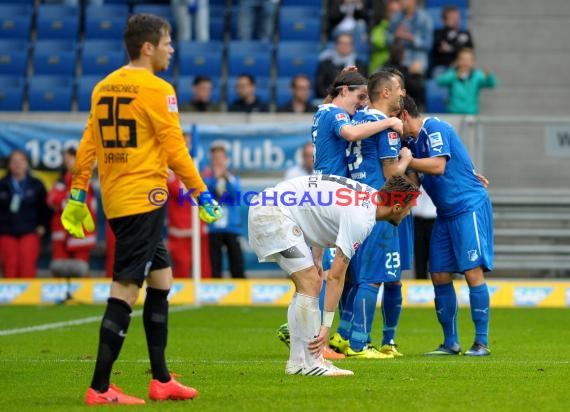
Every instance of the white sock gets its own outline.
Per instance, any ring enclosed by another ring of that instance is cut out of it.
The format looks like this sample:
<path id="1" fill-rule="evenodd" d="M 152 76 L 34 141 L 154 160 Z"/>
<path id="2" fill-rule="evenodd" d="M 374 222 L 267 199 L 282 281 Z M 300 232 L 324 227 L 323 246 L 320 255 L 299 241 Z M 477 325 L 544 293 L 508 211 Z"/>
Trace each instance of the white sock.
<path id="1" fill-rule="evenodd" d="M 290 351 L 289 362 L 290 362 L 296 365 L 305 365 L 305 356 L 302 339 L 300 337 L 299 326 L 295 315 L 296 307 L 297 294 L 295 293 L 288 308 L 288 316 L 287 314 L 289 332 L 290 338 Z"/>
<path id="2" fill-rule="evenodd" d="M 318 359 L 314 358 L 308 349 L 309 342 L 315 338 L 319 334 L 321 321 L 321 316 L 318 304 L 318 298 L 296 293 L 296 297 L 291 311 L 294 319 L 296 344 L 295 351 L 293 349 L 293 333 L 290 326 L 291 342 L 291 354 L 303 351 L 304 363 L 308 368 L 318 363 Z"/>

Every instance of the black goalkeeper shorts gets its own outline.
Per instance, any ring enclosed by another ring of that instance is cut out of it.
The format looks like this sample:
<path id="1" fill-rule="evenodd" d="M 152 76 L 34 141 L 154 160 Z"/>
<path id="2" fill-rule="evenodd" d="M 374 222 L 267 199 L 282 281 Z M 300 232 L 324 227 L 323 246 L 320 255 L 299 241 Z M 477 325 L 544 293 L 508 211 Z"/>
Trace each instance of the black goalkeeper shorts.
<path id="1" fill-rule="evenodd" d="M 150 271 L 167 268 L 171 266 L 168 252 L 164 244 L 163 236 L 166 208 L 162 207 L 150 212 L 110 219 L 109 224 L 116 238 L 115 257 L 113 271 L 113 281 L 134 281 L 140 288 Z"/>

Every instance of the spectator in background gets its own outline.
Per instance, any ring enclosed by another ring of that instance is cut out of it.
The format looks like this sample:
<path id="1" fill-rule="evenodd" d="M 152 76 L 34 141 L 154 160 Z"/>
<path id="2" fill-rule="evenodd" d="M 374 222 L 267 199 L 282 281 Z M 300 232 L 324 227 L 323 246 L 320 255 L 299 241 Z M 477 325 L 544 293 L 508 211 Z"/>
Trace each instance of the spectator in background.
<path id="1" fill-rule="evenodd" d="M 204 177 L 208 190 L 218 202 L 224 212 L 223 217 L 215 222 L 209 225 L 210 257 L 212 268 L 212 274 L 214 278 L 222 278 L 223 247 L 226 248 L 229 259 L 229 267 L 232 278 L 244 278 L 244 259 L 240 242 L 241 228 L 241 220 L 238 207 L 234 205 L 239 198 L 240 186 L 239 178 L 228 172 L 228 159 L 226 146 L 224 142 L 213 142 L 210 148 L 210 154 L 212 177 Z"/>
<path id="2" fill-rule="evenodd" d="M 432 52 L 432 63 L 431 61 L 432 70 L 438 66 L 449 67 L 453 64 L 457 57 L 459 50 L 466 48 L 473 48 L 472 36 L 468 30 L 461 30 L 461 17 L 458 7 L 449 5 L 443 8 L 442 12 L 442 16 L 444 27 L 434 31 L 434 40 Z"/>
<path id="3" fill-rule="evenodd" d="M 183 104 L 180 111 L 203 112 L 219 112 L 221 109 L 219 104 L 212 102 L 212 97 L 213 83 L 209 76 L 202 75 L 198 75 L 193 79 L 192 94 L 192 98 L 191 102 Z"/>
<path id="4" fill-rule="evenodd" d="M 366 43 L 368 39 L 368 22 L 369 18 L 368 9 L 365 5 L 363 0 L 330 0 L 328 10 L 329 39 L 336 39 L 341 33 L 348 33 L 352 35 L 355 42 L 359 42 Z"/>
<path id="5" fill-rule="evenodd" d="M 185 200 L 181 200 L 181 195 L 180 190 L 184 193 L 188 190 L 174 172 L 169 170 L 167 185 L 170 198 L 169 197 L 167 218 L 168 224 L 168 234 L 167 245 L 170 252 L 173 265 L 173 276 L 176 278 L 187 278 L 191 275 L 192 261 L 192 227 L 195 222 L 192 220 L 191 207 L 190 203 Z M 201 277 L 207 278 L 211 277 L 211 269 L 207 226 L 198 219 L 200 224 L 201 262 Z M 191 147 L 191 135 L 188 133 L 184 133 L 184 138 L 188 147 Z"/>
<path id="6" fill-rule="evenodd" d="M 209 0 L 170 0 L 172 13 L 176 20 L 177 40 L 178 43 L 195 39 L 196 41 L 205 42 L 209 41 L 210 36 L 209 31 L 209 22 L 210 18 L 209 9 Z"/>
<path id="7" fill-rule="evenodd" d="M 32 278 L 36 276 L 37 264 L 40 252 L 41 238 L 45 233 L 49 223 L 50 215 L 46 202 L 46 190 L 42 182 L 30 174 L 29 161 L 24 151 L 16 149 L 7 157 L 7 175 L 0 180 L 0 260 L 3 266 L 4 278 Z"/>
<path id="8" fill-rule="evenodd" d="M 403 62 L 404 58 L 404 51 L 402 43 L 395 43 L 390 46 L 390 57 L 383 69 L 393 68 L 398 70 L 403 75 L 406 87 L 406 92 L 413 96 L 419 107 L 423 108 L 425 105 L 425 79 L 422 70 L 421 62 L 417 60 L 412 63 L 409 67 L 405 66 Z"/>
<path id="9" fill-rule="evenodd" d="M 354 49 L 353 36 L 347 33 L 342 33 L 336 39 L 334 49 L 327 49 L 323 51 L 319 57 L 320 61 L 317 70 L 315 90 L 317 98 L 325 98 L 328 94 L 328 90 L 331 84 L 333 84 L 336 77 L 345 67 L 356 66 L 359 73 L 366 77 L 367 75 L 367 67 L 365 63 L 358 59 Z"/>
<path id="10" fill-rule="evenodd" d="M 404 50 L 404 65 L 409 67 L 416 61 L 420 62 L 422 75 L 425 75 L 428 68 L 428 57 L 432 47 L 433 39 L 433 23 L 431 17 L 422 9 L 417 7 L 417 0 L 400 0 L 402 5 L 402 10 L 394 14 L 391 19 L 387 36 L 388 44 L 393 44 L 398 42 L 402 43 Z"/>
<path id="11" fill-rule="evenodd" d="M 61 215 L 69 197 L 69 192 L 71 188 L 72 171 L 75 164 L 76 148 L 68 148 L 63 155 L 63 163 L 64 169 L 61 175 L 47 195 L 47 204 L 54 212 L 51 222 L 52 254 L 52 260 L 69 259 L 78 259 L 83 261 L 88 264 L 91 250 L 96 246 L 96 229 L 87 233 L 83 239 L 79 239 L 71 236 L 66 232 L 61 222 Z M 95 216 L 97 208 L 97 200 L 93 188 L 89 186 L 86 202 L 92 215 Z"/>
<path id="12" fill-rule="evenodd" d="M 449 88 L 448 109 L 448 113 L 461 114 L 479 114 L 479 96 L 481 88 L 495 88 L 497 84 L 496 76 L 488 69 L 481 70 L 474 67 L 474 53 L 472 49 L 467 48 L 459 51 L 455 66 L 449 69 L 441 75 L 436 78 L 436 83 L 440 86 Z"/>
<path id="13" fill-rule="evenodd" d="M 244 112 L 248 113 L 257 112 L 269 112 L 269 107 L 267 103 L 261 101 L 257 95 L 256 97 L 256 86 L 255 79 L 252 75 L 246 74 L 242 74 L 238 76 L 236 84 L 236 90 L 239 97 L 229 106 L 229 112 Z"/>
<path id="14" fill-rule="evenodd" d="M 275 31 L 276 18 L 280 0 L 239 0 L 238 9 L 238 35 L 240 40 L 249 40 L 256 39 L 266 41 L 272 41 Z"/>
<path id="15" fill-rule="evenodd" d="M 318 107 L 311 103 L 309 99 L 310 98 L 311 82 L 309 76 L 302 74 L 298 74 L 292 78 L 291 85 L 292 99 L 287 103 L 277 108 L 277 112 L 302 113 L 315 113 Z"/>
<path id="16" fill-rule="evenodd" d="M 390 52 L 387 40 L 387 33 L 391 18 L 395 13 L 401 11 L 401 5 L 399 0 L 388 0 L 386 6 L 381 15 L 375 16 L 374 21 L 377 22 L 372 28 L 370 32 L 370 44 L 371 48 L 369 66 L 369 73 L 374 73 L 382 68 L 390 58 Z"/>
<path id="17" fill-rule="evenodd" d="M 437 216 L 435 206 L 429 196 L 422 187 L 420 187 L 421 193 L 416 199 L 416 205 L 412 208 L 414 224 L 414 251 L 415 275 L 416 279 L 429 279 L 428 265 L 429 259 L 430 240 L 434 222 Z"/>
<path id="18" fill-rule="evenodd" d="M 307 142 L 301 149 L 302 163 L 301 165 L 297 164 L 287 169 L 285 174 L 284 179 L 287 180 L 297 177 L 305 176 L 310 174 L 313 172 L 314 160 L 314 147 L 312 142 Z"/>

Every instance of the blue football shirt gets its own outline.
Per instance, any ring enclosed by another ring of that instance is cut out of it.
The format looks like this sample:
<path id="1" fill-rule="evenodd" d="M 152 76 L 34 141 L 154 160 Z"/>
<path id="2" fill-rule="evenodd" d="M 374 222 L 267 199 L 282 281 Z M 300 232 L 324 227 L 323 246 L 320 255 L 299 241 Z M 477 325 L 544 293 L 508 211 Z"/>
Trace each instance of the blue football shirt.
<path id="1" fill-rule="evenodd" d="M 475 168 L 465 146 L 452 126 L 436 117 L 429 117 L 424 119 L 422 127 L 417 139 L 410 146 L 414 157 L 419 159 L 440 156 L 445 156 L 447 160 L 445 171 L 442 176 L 427 174 L 420 174 L 423 187 L 431 198 L 437 210 L 438 217 L 448 217 L 457 215 L 474 209 L 484 200 L 488 198 L 487 191 L 475 175 Z"/>
<path id="2" fill-rule="evenodd" d="M 340 108 L 332 104 L 319 105 L 319 109 L 315 114 L 313 118 L 312 133 L 312 139 L 314 146 L 314 172 L 320 174 L 330 174 L 340 176 L 347 177 L 348 173 L 346 161 L 346 154 L 347 143 L 340 133 L 342 126 L 351 125 L 351 119 L 347 112 Z"/>
<path id="3" fill-rule="evenodd" d="M 347 162 L 349 177 L 355 180 L 366 184 L 376 189 L 380 189 L 384 185 L 385 179 L 381 162 L 383 159 L 392 158 L 398 158 L 401 146 L 400 137 L 397 132 L 389 128 L 366 139 L 349 143 L 349 147 L 347 151 Z M 361 124 L 370 122 L 384 120 L 387 116 L 379 110 L 368 108 L 360 110 L 353 116 L 353 124 Z"/>

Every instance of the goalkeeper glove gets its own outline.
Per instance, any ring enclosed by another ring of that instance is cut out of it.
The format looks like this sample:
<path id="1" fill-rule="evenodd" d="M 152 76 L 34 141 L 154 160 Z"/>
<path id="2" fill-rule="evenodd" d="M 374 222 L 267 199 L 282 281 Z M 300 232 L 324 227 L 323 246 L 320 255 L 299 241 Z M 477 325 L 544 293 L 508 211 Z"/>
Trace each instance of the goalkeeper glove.
<path id="1" fill-rule="evenodd" d="M 201 220 L 207 223 L 212 223 L 219 219 L 223 216 L 223 211 L 216 201 L 212 196 L 210 192 L 202 192 L 199 197 L 199 216 Z"/>
<path id="2" fill-rule="evenodd" d="M 86 191 L 79 189 L 72 189 L 70 193 L 70 198 L 65 207 L 61 217 L 61 221 L 66 231 L 76 238 L 84 238 L 85 234 L 84 233 L 83 227 L 90 232 L 94 230 L 95 228 L 94 222 L 90 212 L 85 202 L 86 198 Z"/>

